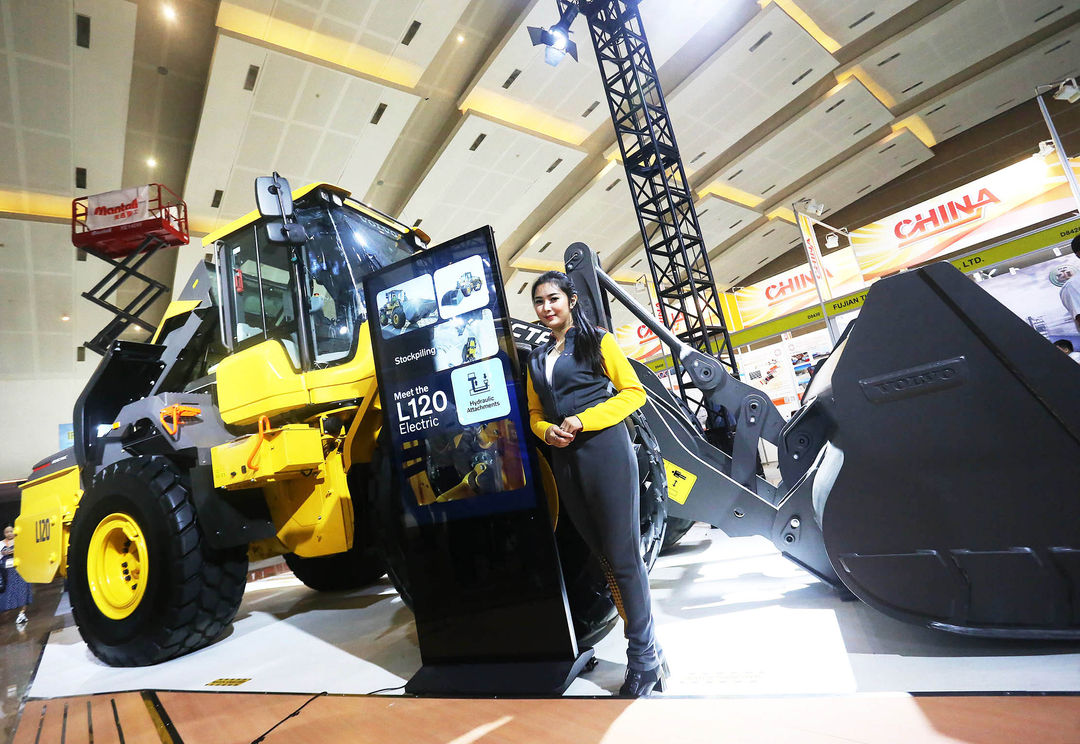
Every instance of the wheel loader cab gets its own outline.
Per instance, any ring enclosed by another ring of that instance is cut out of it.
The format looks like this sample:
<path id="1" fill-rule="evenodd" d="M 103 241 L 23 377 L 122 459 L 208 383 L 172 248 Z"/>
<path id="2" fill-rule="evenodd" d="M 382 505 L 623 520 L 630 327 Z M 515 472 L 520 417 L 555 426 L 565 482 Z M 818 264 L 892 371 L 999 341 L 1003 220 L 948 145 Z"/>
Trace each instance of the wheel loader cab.
<path id="1" fill-rule="evenodd" d="M 415 253 L 421 247 L 410 230 L 348 198 L 347 193 L 326 185 L 316 185 L 296 192 L 293 215 L 308 237 L 302 245 L 290 245 L 270 239 L 276 219 L 252 214 L 220 235 L 210 237 L 216 245 L 221 306 L 222 341 L 231 352 L 216 369 L 221 418 L 228 424 L 252 424 L 260 417 L 341 401 L 370 400 L 376 391 L 368 331 L 361 293 L 363 278 L 373 271 Z"/>

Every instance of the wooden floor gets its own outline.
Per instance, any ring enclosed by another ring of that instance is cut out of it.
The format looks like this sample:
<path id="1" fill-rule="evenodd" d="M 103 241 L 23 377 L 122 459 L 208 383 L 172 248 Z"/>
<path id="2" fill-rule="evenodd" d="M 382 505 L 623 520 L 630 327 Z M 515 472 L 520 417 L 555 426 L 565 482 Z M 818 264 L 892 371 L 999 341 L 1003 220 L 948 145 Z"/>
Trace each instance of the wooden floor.
<path id="1" fill-rule="evenodd" d="M 860 695 L 836 697 L 803 697 L 639 700 L 591 699 L 475 700 L 356 696 L 167 692 L 145 691 L 26 702 L 14 744 L 84 744 L 151 742 L 198 744 L 313 742 L 355 742 L 363 744 L 471 744 L 572 742 L 576 744 L 626 744 L 666 742 L 676 744 L 766 742 L 811 744 L 976 742 L 980 744 L 1080 743 L 1080 696 L 954 696 Z"/>

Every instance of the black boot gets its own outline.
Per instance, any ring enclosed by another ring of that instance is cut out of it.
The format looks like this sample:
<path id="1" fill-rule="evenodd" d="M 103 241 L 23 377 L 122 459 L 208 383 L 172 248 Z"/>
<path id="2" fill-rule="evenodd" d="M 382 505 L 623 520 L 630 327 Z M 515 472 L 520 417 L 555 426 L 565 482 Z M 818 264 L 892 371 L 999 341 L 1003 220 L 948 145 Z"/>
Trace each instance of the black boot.
<path id="1" fill-rule="evenodd" d="M 634 698 L 649 696 L 653 691 L 663 692 L 667 673 L 664 665 L 659 664 L 648 670 L 635 670 L 627 667 L 626 676 L 619 692 L 619 696 Z"/>

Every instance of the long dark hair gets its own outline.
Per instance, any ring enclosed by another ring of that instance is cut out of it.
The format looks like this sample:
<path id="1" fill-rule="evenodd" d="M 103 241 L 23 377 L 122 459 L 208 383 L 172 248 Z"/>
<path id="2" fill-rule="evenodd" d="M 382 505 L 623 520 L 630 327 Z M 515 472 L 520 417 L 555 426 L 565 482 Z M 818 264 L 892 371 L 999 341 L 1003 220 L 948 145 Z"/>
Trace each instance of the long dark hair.
<path id="1" fill-rule="evenodd" d="M 535 299 L 537 287 L 548 283 L 552 284 L 565 294 L 572 305 L 570 309 L 573 326 L 577 331 L 574 346 L 574 358 L 584 363 L 597 374 L 606 375 L 601 349 L 602 332 L 584 315 L 580 302 L 572 302 L 578 294 L 572 281 L 565 273 L 552 270 L 541 274 L 532 285 L 532 294 Z"/>

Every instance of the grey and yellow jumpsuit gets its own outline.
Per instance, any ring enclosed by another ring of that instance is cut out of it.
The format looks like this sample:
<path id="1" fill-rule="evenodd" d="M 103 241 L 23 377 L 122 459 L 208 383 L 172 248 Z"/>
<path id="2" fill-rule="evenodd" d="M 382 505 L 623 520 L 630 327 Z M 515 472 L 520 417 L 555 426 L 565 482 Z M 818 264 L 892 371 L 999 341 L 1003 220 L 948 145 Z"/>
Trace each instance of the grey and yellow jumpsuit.
<path id="1" fill-rule="evenodd" d="M 565 349 L 554 364 L 549 385 L 545 366 L 555 340 L 534 350 L 529 357 L 527 388 L 531 429 L 543 440 L 549 427 L 561 423 L 567 416 L 577 416 L 583 428 L 566 448 L 552 448 L 552 462 L 562 506 L 592 551 L 600 558 L 621 615 L 628 644 L 628 667 L 637 670 L 649 670 L 659 665 L 647 572 L 640 554 L 639 483 L 637 461 L 624 419 L 646 402 L 645 389 L 610 332 L 602 335 L 601 349 L 606 375 L 599 375 L 574 356 L 575 326 L 566 333 Z"/>

